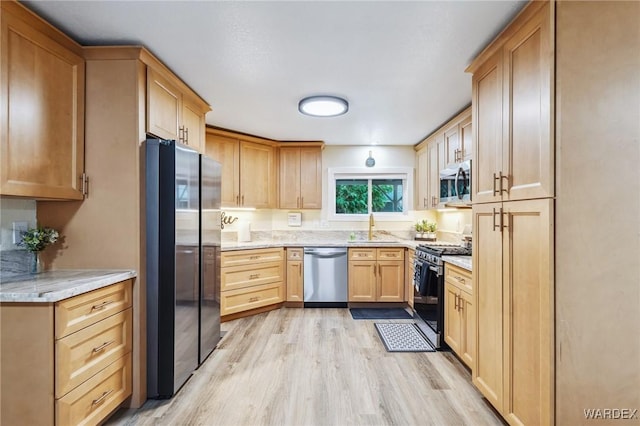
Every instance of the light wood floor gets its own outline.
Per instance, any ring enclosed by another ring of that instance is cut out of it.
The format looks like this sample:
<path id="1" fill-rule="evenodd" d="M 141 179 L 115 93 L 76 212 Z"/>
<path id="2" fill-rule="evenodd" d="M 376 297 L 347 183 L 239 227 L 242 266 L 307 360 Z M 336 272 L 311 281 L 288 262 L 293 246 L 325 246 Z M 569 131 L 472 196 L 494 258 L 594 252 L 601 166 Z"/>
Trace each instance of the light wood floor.
<path id="1" fill-rule="evenodd" d="M 373 324 L 377 321 L 352 319 L 348 309 L 283 309 L 225 323 L 221 326 L 226 333 L 217 348 L 173 399 L 161 401 L 149 401 L 139 410 L 120 410 L 109 420 L 108 425 L 391 425 L 503 425 L 501 421 L 471 384 L 470 374 L 451 353 L 386 353 Z"/>

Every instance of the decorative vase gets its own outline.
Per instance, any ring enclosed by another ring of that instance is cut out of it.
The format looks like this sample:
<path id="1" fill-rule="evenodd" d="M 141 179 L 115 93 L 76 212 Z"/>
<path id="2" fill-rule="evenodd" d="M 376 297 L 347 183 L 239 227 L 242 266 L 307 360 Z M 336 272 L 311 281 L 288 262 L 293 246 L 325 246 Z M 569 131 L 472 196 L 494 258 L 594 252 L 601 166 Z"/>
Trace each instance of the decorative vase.
<path id="1" fill-rule="evenodd" d="M 42 272 L 42 268 L 41 263 L 39 256 L 39 252 L 36 251 L 32 252 L 31 268 L 31 272 L 32 274 L 36 274 Z"/>

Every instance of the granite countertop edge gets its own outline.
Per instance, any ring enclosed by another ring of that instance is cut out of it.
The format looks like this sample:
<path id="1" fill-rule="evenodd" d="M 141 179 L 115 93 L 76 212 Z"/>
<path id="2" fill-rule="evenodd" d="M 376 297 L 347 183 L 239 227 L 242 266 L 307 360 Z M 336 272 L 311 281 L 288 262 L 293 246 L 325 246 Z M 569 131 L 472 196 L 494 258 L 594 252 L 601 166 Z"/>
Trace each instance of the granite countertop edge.
<path id="1" fill-rule="evenodd" d="M 352 247 L 356 248 L 369 247 L 402 247 L 414 249 L 420 244 L 425 242 L 410 240 L 397 240 L 391 241 L 379 240 L 375 240 L 371 242 L 367 241 L 339 241 L 315 240 L 295 241 L 273 240 L 266 240 L 262 241 L 240 242 L 222 242 L 221 252 L 248 249 L 288 247 Z"/>
<path id="2" fill-rule="evenodd" d="M 17 276 L 0 283 L 0 302 L 7 303 L 52 303 L 105 287 L 138 276 L 134 270 L 70 270 L 48 271 L 33 275 L 29 274 Z"/>
<path id="3" fill-rule="evenodd" d="M 472 256 L 447 255 L 443 255 L 442 258 L 443 261 L 449 263 L 467 270 L 472 273 Z"/>

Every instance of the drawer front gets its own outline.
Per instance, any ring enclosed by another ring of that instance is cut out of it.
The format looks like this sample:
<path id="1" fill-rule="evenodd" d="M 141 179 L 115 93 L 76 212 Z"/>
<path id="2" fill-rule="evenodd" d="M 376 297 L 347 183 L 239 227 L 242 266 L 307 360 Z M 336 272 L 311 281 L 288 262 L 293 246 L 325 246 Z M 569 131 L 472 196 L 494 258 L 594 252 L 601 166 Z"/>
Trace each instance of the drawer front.
<path id="1" fill-rule="evenodd" d="M 250 268 L 245 267 L 225 268 L 221 269 L 221 291 L 240 289 L 253 286 L 276 282 L 280 282 L 284 280 L 283 267 L 283 261 L 276 263 L 257 264 Z"/>
<path id="2" fill-rule="evenodd" d="M 132 308 L 121 312 L 55 342 L 56 358 L 55 380 L 56 398 L 60 398 L 107 366 L 131 351 L 132 347 Z"/>
<path id="3" fill-rule="evenodd" d="M 245 250 L 222 252 L 221 255 L 221 267 L 227 267 L 249 265 L 254 265 L 258 263 L 281 261 L 284 259 L 284 248 L 270 248 L 268 249 L 263 249 Z"/>
<path id="4" fill-rule="evenodd" d="M 472 277 L 469 271 L 448 263 L 446 263 L 445 270 L 445 281 L 450 283 L 472 294 Z"/>
<path id="5" fill-rule="evenodd" d="M 404 260 L 404 248 L 377 248 L 377 260 Z"/>
<path id="6" fill-rule="evenodd" d="M 246 311 L 252 309 L 279 303 L 284 301 L 284 284 L 280 282 L 236 290 L 225 291 L 221 293 L 221 316 Z"/>
<path id="7" fill-rule="evenodd" d="M 56 303 L 55 310 L 55 337 L 58 339 L 95 323 L 116 313 L 124 310 L 132 306 L 132 284 L 133 280 L 129 280 L 96 290 Z"/>
<path id="8" fill-rule="evenodd" d="M 114 362 L 60 399 L 56 400 L 56 426 L 77 425 L 92 425 L 99 424 L 110 413 L 122 403 L 132 392 L 131 355 L 128 354 Z"/>
<path id="9" fill-rule="evenodd" d="M 302 248 L 287 248 L 286 253 L 287 251 L 287 260 L 303 260 L 304 253 Z"/>
<path id="10" fill-rule="evenodd" d="M 376 249 L 362 248 L 352 248 L 348 250 L 349 254 L 349 260 L 376 260 Z"/>

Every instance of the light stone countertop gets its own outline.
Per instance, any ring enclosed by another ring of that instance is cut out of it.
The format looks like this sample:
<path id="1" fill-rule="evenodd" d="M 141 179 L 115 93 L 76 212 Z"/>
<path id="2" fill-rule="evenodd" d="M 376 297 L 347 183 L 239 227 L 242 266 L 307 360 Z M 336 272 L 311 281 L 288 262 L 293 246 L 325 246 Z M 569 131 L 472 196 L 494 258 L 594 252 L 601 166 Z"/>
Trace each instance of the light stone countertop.
<path id="1" fill-rule="evenodd" d="M 448 255 L 443 255 L 442 258 L 443 261 L 458 266 L 471 272 L 472 270 L 472 256 Z"/>
<path id="2" fill-rule="evenodd" d="M 265 240 L 246 242 L 222 242 L 222 251 L 279 247 L 359 247 L 404 247 L 414 249 L 419 244 L 423 243 L 423 241 L 407 240 L 401 239 L 387 240 L 383 239 L 368 241 L 359 240 L 351 241 L 345 240 L 341 241 L 331 240 L 316 240 L 311 239 L 303 241 L 269 240 Z"/>
<path id="3" fill-rule="evenodd" d="M 55 302 L 120 282 L 138 276 L 134 270 L 60 270 L 58 271 L 48 271 L 37 274 L 28 274 L 17 276 L 4 280 L 0 284 L 0 302 L 25 302 L 48 303 Z"/>

